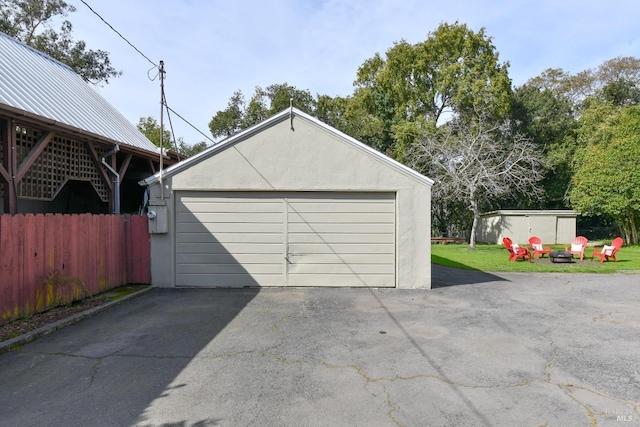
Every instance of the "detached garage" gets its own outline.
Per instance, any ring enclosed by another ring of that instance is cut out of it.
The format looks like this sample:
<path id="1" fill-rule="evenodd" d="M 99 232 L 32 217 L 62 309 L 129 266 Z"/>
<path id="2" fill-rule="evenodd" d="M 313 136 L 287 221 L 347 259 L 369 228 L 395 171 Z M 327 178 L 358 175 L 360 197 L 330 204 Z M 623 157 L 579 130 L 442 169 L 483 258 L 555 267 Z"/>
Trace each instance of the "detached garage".
<path id="1" fill-rule="evenodd" d="M 430 214 L 431 180 L 306 114 L 296 109 L 287 110 L 141 182 L 149 188 L 149 203 L 152 256 L 152 281 L 155 286 L 222 287 L 253 286 L 324 286 L 430 288 Z"/>

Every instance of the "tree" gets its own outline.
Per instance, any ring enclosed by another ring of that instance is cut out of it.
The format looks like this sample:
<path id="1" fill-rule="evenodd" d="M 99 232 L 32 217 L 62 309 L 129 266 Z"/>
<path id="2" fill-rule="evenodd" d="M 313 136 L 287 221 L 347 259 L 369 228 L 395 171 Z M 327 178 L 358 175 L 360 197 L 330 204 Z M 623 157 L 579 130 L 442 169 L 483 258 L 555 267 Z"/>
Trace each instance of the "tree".
<path id="1" fill-rule="evenodd" d="M 576 166 L 570 197 L 573 207 L 584 215 L 597 216 L 610 216 L 616 221 L 627 244 L 638 244 L 638 226 L 640 218 L 640 153 L 640 105 L 618 107 L 611 102 L 591 102 L 580 120 L 579 138 L 584 146 L 576 154 Z"/>
<path id="2" fill-rule="evenodd" d="M 173 149 L 174 147 L 172 141 L 171 133 L 168 129 L 163 129 L 162 134 L 162 146 L 161 143 L 161 136 L 160 127 L 156 119 L 150 116 L 148 117 L 141 117 L 137 125 L 136 126 L 140 132 L 144 134 L 152 143 L 158 147 L 162 147 L 166 149 Z"/>
<path id="3" fill-rule="evenodd" d="M 199 153 L 204 150 L 208 148 L 208 146 L 204 140 L 195 144 L 191 145 L 186 144 L 180 136 L 178 139 L 178 152 L 182 155 L 189 157 Z"/>
<path id="4" fill-rule="evenodd" d="M 72 23 L 65 19 L 57 31 L 52 28 L 52 23 L 56 18 L 65 17 L 77 9 L 63 0 L 0 0 L 0 31 L 68 65 L 86 81 L 96 84 L 107 83 L 109 79 L 120 76 L 121 72 L 112 67 L 108 52 L 100 50 L 88 50 L 84 41 L 74 41 L 71 35 L 72 31 Z"/>
<path id="5" fill-rule="evenodd" d="M 552 89 L 542 88 L 530 84 L 526 84 L 514 89 L 512 108 L 512 118 L 516 124 L 519 132 L 530 137 L 537 148 L 545 157 L 546 168 L 543 172 L 545 176 L 542 182 L 544 190 L 544 208 L 558 208 L 568 205 L 568 193 L 573 172 L 572 165 L 573 157 L 576 147 L 575 135 L 577 124 L 573 107 L 567 98 Z M 517 206 L 523 208 L 532 206 Z"/>
<path id="6" fill-rule="evenodd" d="M 217 138 L 221 137 L 225 138 L 233 135 L 242 129 L 244 125 L 245 107 L 244 97 L 241 91 L 239 90 L 234 92 L 234 93 L 230 99 L 225 110 L 219 111 L 214 115 L 209 123 L 209 128 L 213 138 Z"/>
<path id="7" fill-rule="evenodd" d="M 547 69 L 540 75 L 529 80 L 526 84 L 543 89 L 551 90 L 557 97 L 566 97 L 574 106 L 577 112 L 581 111 L 583 101 L 600 93 L 601 98 L 604 88 L 611 84 L 616 83 L 636 87 L 640 85 L 640 59 L 633 57 L 617 57 L 604 62 L 596 68 L 584 70 L 573 75 L 560 69 Z"/>
<path id="8" fill-rule="evenodd" d="M 475 248 L 476 232 L 481 213 L 481 208 L 496 199 L 512 195 L 516 193 L 527 194 L 531 197 L 538 197 L 541 191 L 537 184 L 542 177 L 544 159 L 530 139 L 516 131 L 508 119 L 498 121 L 484 114 L 479 114 L 471 119 L 467 116 L 456 118 L 446 125 L 440 127 L 436 134 L 422 138 L 409 152 L 410 164 L 415 168 L 423 171 L 435 181 L 433 189 L 433 206 L 437 207 L 444 203 L 463 203 L 471 212 L 473 216 L 470 239 L 470 248 Z"/>
<path id="9" fill-rule="evenodd" d="M 475 111 L 482 111 L 497 118 L 504 118 L 510 110 L 511 93 L 511 83 L 507 73 L 508 63 L 499 63 L 499 57 L 491 38 L 486 35 L 483 27 L 476 33 L 463 24 L 456 23 L 452 24 L 443 23 L 422 42 L 413 45 L 401 40 L 388 50 L 384 59 L 378 54 L 366 61 L 358 70 L 354 97 L 358 98 L 364 110 L 383 131 L 374 147 L 402 160 L 404 150 L 426 131 L 433 131 L 446 116 L 471 114 Z"/>
<path id="10" fill-rule="evenodd" d="M 162 146 L 168 150 L 174 150 L 183 155 L 188 157 L 198 153 L 207 148 L 206 142 L 202 141 L 190 146 L 184 141 L 182 137 L 178 137 L 174 142 L 171 132 L 167 129 L 163 129 L 162 136 Z M 155 145 L 160 147 L 160 126 L 154 117 L 141 117 L 137 125 L 138 130 L 142 133 Z"/>
<path id="11" fill-rule="evenodd" d="M 578 124 L 584 114 L 591 109 L 591 104 L 636 105 L 640 100 L 640 60 L 633 57 L 617 57 L 606 61 L 597 67 L 579 72 L 573 75 L 561 69 L 547 69 L 539 76 L 532 78 L 524 85 L 515 89 L 512 113 L 512 118 L 519 123 L 519 130 L 532 138 L 545 155 L 547 167 L 543 184 L 546 193 L 544 207 L 557 208 L 570 203 L 569 192 L 576 172 L 574 158 L 577 149 L 589 145 L 588 138 L 577 138 Z"/>
<path id="12" fill-rule="evenodd" d="M 620 79 L 609 83 L 603 87 L 602 92 L 604 100 L 620 106 L 625 105 L 633 105 L 640 104 L 640 82 L 637 83 Z"/>
<path id="13" fill-rule="evenodd" d="M 314 114 L 315 100 L 308 90 L 300 90 L 287 84 L 287 83 L 270 85 L 265 90 L 258 86 L 249 102 L 245 102 L 243 93 L 239 90 L 232 95 L 225 110 L 219 111 L 214 115 L 209 123 L 209 128 L 214 138 L 222 137 L 226 138 L 244 129 L 261 122 L 271 116 L 287 108 L 292 104 L 297 108 L 310 114 Z"/>

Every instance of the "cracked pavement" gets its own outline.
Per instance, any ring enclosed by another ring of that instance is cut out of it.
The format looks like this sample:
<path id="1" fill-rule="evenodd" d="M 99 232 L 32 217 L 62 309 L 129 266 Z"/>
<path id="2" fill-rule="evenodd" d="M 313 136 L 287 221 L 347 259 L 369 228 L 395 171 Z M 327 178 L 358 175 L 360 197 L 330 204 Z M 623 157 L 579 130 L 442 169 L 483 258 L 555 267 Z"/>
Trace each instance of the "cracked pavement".
<path id="1" fill-rule="evenodd" d="M 494 274 L 456 270 L 433 266 L 434 283 L 441 287 L 430 290 L 304 288 L 248 289 L 156 289 L 0 356 L 0 426 L 251 426 L 446 426 L 620 426 L 640 424 L 640 275 L 510 274 Z"/>

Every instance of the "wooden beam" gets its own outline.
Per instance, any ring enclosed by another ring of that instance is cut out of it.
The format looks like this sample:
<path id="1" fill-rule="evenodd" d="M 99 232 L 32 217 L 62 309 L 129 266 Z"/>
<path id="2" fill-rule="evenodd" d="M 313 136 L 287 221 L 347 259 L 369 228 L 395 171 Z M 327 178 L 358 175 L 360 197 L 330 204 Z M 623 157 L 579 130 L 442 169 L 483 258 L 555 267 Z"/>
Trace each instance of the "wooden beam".
<path id="1" fill-rule="evenodd" d="M 155 175 L 156 171 L 153 161 L 150 159 L 148 159 L 150 169 L 151 169 L 153 175 L 154 173 Z"/>
<path id="2" fill-rule="evenodd" d="M 126 173 L 133 156 L 131 153 L 127 154 L 118 172 L 120 177 L 120 181 L 122 182 L 123 178 Z"/>
<path id="3" fill-rule="evenodd" d="M 44 150 L 51 140 L 55 134 L 50 131 L 46 131 L 42 136 L 35 144 L 27 155 L 23 160 L 18 167 L 15 180 L 16 180 L 16 183 L 20 182 L 24 176 L 28 171 L 39 156 Z"/>
<path id="4" fill-rule="evenodd" d="M 85 147 L 89 155 L 101 178 L 107 187 L 111 196 L 113 193 L 113 184 L 107 172 L 103 166 L 101 160 L 98 156 L 93 143 L 89 142 L 85 142 Z"/>
<path id="5" fill-rule="evenodd" d="M 7 152 L 10 148 L 8 148 L 8 144 L 9 138 L 8 131 L 9 127 L 8 124 L 8 120 L 0 120 L 0 140 L 3 144 L 3 152 Z M 11 183 L 11 176 L 6 168 L 4 164 L 8 158 L 8 156 L 4 154 L 4 160 L 3 164 L 0 164 L 0 176 L 5 184 Z"/>
<path id="6" fill-rule="evenodd" d="M 0 178 L 2 179 L 3 183 L 9 183 L 11 180 L 9 173 L 6 170 L 3 165 L 0 165 Z"/>

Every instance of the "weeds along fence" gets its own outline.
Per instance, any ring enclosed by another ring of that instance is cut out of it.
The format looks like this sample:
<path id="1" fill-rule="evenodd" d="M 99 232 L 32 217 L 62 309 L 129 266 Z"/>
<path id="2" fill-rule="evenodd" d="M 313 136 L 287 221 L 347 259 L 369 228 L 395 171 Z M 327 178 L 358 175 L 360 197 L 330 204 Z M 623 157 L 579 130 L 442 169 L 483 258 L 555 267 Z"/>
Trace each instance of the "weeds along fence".
<path id="1" fill-rule="evenodd" d="M 146 216 L 126 215 L 95 215 L 27 214 L 23 215 L 0 215 L 0 324 L 105 291 L 125 284 L 140 283 L 147 284 L 151 282 L 150 263 L 150 244 Z"/>

